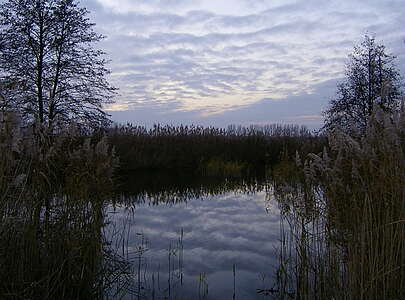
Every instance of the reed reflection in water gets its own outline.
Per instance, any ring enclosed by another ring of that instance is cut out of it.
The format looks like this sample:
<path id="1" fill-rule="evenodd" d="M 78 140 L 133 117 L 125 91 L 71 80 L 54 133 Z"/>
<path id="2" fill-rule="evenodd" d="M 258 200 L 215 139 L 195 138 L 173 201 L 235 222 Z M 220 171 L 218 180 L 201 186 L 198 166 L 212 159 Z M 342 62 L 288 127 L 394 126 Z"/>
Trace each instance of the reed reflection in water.
<path id="1" fill-rule="evenodd" d="M 121 251 L 123 256 L 132 262 L 133 284 L 129 290 L 134 291 L 132 299 L 232 299 L 234 293 L 237 299 L 263 299 L 265 296 L 256 292 L 273 285 L 272 280 L 277 261 L 275 249 L 279 242 L 279 210 L 269 206 L 268 192 L 264 181 L 235 179 L 236 180 L 215 180 L 203 183 L 196 180 L 187 184 L 164 186 L 150 191 L 138 187 L 136 192 L 131 193 L 123 188 L 115 206 L 111 205 L 109 218 L 110 224 L 108 228 L 111 239 L 116 241 L 115 247 Z"/>

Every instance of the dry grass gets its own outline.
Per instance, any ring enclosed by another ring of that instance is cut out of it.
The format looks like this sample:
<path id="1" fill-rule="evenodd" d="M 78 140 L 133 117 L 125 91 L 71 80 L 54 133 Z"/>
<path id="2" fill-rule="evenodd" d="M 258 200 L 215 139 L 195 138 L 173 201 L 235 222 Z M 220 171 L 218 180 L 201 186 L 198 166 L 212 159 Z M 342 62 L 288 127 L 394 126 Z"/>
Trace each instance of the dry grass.
<path id="1" fill-rule="evenodd" d="M 94 144 L 77 136 L 74 130 L 52 137 L 40 131 L 33 134 L 22 135 L 16 122 L 0 122 L 0 299 L 103 299 L 106 290 L 124 278 L 126 265 L 107 244 L 103 236 L 105 202 L 111 195 L 111 171 L 117 163 L 104 139 Z"/>
<path id="2" fill-rule="evenodd" d="M 365 136 L 358 141 L 336 130 L 329 136 L 330 150 L 318 155 L 311 155 L 304 167 L 306 183 L 286 190 L 286 184 L 279 185 L 277 190 L 288 225 L 284 235 L 280 270 L 284 270 L 288 267 L 293 278 L 282 277 L 280 282 L 285 291 L 293 294 L 295 299 L 405 299 L 405 220 L 405 114 L 404 110 L 393 117 L 378 111 L 370 121 Z"/>

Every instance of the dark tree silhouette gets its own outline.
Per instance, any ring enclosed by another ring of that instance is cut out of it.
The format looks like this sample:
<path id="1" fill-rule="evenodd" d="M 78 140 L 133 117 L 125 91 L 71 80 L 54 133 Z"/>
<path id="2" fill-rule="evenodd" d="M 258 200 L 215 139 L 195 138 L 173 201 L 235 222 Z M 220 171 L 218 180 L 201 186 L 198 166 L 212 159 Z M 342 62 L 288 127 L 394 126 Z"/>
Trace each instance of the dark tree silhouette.
<path id="1" fill-rule="evenodd" d="M 30 121 L 36 121 L 50 128 L 64 125 L 72 120 L 76 122 L 92 126 L 102 125 L 108 122 L 108 117 L 102 109 L 102 104 L 111 103 L 115 89 L 106 81 L 107 69 L 103 51 L 94 48 L 95 43 L 104 38 L 93 30 L 93 25 L 88 18 L 88 10 L 79 6 L 77 0 L 5 0 L 0 6 L 0 66 L 2 81 L 8 84 L 3 84 L 3 95 L 6 94 L 10 105 L 26 119 Z M 11 89 L 4 91 L 8 85 Z"/>
<path id="2" fill-rule="evenodd" d="M 382 110 L 393 113 L 399 106 L 402 93 L 401 89 L 402 81 L 399 72 L 394 63 L 395 57 L 386 53 L 385 46 L 376 42 L 374 37 L 366 35 L 364 41 L 359 45 L 354 47 L 353 53 L 349 55 L 349 60 L 346 66 L 346 79 L 338 85 L 336 97 L 331 100 L 328 109 L 324 112 L 325 118 L 325 129 L 330 129 L 336 126 L 348 133 L 361 135 L 364 131 L 375 107 L 379 106 Z"/>

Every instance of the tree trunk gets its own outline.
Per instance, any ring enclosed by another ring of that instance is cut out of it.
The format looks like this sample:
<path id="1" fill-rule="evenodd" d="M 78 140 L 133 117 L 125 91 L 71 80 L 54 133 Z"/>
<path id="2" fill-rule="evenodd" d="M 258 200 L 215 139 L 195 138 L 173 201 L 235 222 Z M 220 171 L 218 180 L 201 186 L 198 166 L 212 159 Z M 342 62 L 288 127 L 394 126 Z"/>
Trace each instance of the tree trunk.
<path id="1" fill-rule="evenodd" d="M 43 15 L 41 12 L 39 16 L 40 17 L 39 40 L 39 52 L 37 62 L 37 87 L 38 91 L 37 95 L 38 107 L 38 115 L 39 121 L 42 125 L 44 122 L 44 113 L 43 92 L 43 84 L 42 80 L 44 69 L 43 71 L 44 55 L 44 30 Z"/>

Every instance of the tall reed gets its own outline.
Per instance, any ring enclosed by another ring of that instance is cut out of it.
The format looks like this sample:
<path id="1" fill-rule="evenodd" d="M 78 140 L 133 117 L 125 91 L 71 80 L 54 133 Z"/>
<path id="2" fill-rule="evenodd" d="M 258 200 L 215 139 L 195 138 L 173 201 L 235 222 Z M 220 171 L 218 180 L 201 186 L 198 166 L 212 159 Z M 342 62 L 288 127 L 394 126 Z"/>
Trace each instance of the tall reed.
<path id="1" fill-rule="evenodd" d="M 0 122 L 0 284 L 0 299 L 102 299 L 108 289 L 117 278 L 125 277 L 125 262 L 107 245 L 103 234 L 105 202 L 109 197 L 112 186 L 111 171 L 116 166 L 116 160 L 105 139 L 93 144 L 78 136 L 73 128 L 56 136 L 46 134 L 46 129 L 38 127 L 32 131 L 20 127 L 15 115 L 4 116 L 4 122 Z"/>
<path id="2" fill-rule="evenodd" d="M 376 111 L 369 123 L 366 133 L 361 139 L 354 139 L 338 130 L 331 132 L 329 138 L 330 150 L 317 155 L 311 154 L 303 169 L 306 183 L 296 185 L 296 189 L 284 190 L 280 187 L 279 196 L 286 217 L 290 220 L 289 229 L 284 240 L 289 247 L 283 253 L 282 264 L 287 264 L 293 272 L 295 278 L 290 282 L 288 293 L 293 293 L 295 299 L 405 299 L 405 196 L 405 113 L 403 109 L 393 116 L 381 111 Z"/>
<path id="3" fill-rule="evenodd" d="M 294 125 L 275 125 L 243 127 L 239 126 L 230 126 L 226 129 L 222 128 L 195 126 L 165 126 L 158 124 L 150 129 L 144 127 L 127 124 L 108 129 L 108 134 L 111 145 L 115 147 L 120 158 L 122 171 L 131 171 L 139 169 L 155 169 L 186 170 L 197 173 L 221 175 L 245 173 L 250 170 L 264 169 L 265 164 L 273 165 L 279 161 L 282 152 L 292 155 L 297 151 L 304 153 L 317 150 L 323 143 L 324 139 L 310 132 L 307 128 Z"/>

